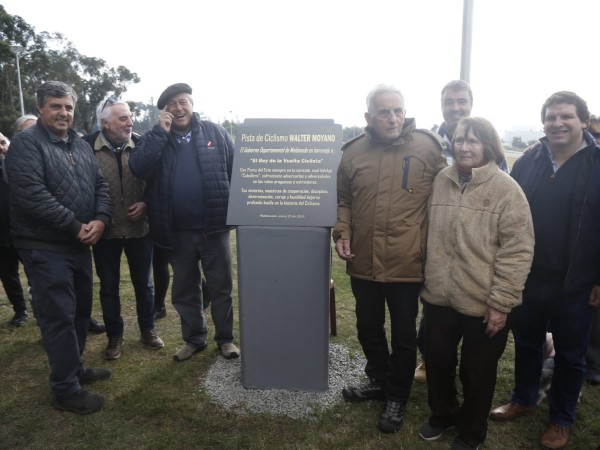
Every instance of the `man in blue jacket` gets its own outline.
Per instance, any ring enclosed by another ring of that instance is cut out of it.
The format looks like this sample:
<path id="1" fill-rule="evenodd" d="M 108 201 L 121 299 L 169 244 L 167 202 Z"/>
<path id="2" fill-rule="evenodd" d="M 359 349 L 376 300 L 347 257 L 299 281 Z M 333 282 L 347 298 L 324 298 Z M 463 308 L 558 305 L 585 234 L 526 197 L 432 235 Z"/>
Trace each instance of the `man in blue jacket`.
<path id="1" fill-rule="evenodd" d="M 225 359 L 239 357 L 239 350 L 233 343 L 232 269 L 230 243 L 230 227 L 226 227 L 226 222 L 234 147 L 232 139 L 223 127 L 201 119 L 193 110 L 192 88 L 183 82 L 168 87 L 159 97 L 157 105 L 160 110 L 158 124 L 144 136 L 131 154 L 129 164 L 133 174 L 147 181 L 150 187 L 148 209 L 151 239 L 160 247 L 170 250 L 170 260 L 173 272 L 172 302 L 180 317 L 185 344 L 174 356 L 175 361 L 184 361 L 207 347 L 207 324 L 203 313 L 200 262 L 212 301 L 211 312 L 215 330 L 215 340 Z"/>
<path id="2" fill-rule="evenodd" d="M 550 96 L 543 105 L 541 116 L 545 134 L 539 145 L 527 152 L 515 163 L 511 175 L 520 185 L 528 198 L 534 223 L 535 245 L 533 264 L 523 294 L 523 305 L 515 311 L 513 330 L 515 345 L 515 385 L 510 402 L 491 411 L 490 418 L 500 421 L 509 421 L 533 412 L 538 399 L 546 331 L 549 323 L 555 345 L 555 366 L 549 394 L 550 422 L 542 437 L 542 447 L 549 449 L 560 449 L 567 445 L 571 427 L 575 419 L 576 407 L 586 370 L 586 355 L 594 309 L 600 307 L 600 182 L 600 147 L 586 130 L 589 125 L 590 114 L 586 102 L 574 93 L 562 90 Z"/>
<path id="3" fill-rule="evenodd" d="M 6 167 L 10 188 L 11 233 L 35 296 L 37 318 L 51 370 L 50 385 L 54 393 L 53 406 L 57 409 L 83 414 L 93 413 L 101 408 L 105 400 L 103 396 L 81 389 L 81 385 L 110 377 L 110 370 L 84 368 L 81 356 L 84 351 L 93 298 L 92 267 L 90 246 L 99 240 L 111 216 L 109 190 L 96 162 L 90 146 L 71 129 L 77 96 L 71 87 L 59 81 L 50 81 L 41 85 L 37 92 L 37 106 L 39 119 L 36 125 L 16 134 L 6 160 Z"/>

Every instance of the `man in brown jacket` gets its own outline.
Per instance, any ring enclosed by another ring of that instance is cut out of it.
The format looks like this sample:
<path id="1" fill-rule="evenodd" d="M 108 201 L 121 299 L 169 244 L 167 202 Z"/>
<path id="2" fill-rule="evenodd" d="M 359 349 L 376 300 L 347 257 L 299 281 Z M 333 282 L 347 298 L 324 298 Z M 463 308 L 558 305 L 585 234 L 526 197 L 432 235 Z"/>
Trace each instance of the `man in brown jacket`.
<path id="1" fill-rule="evenodd" d="M 97 109 L 97 118 L 100 131 L 85 138 L 92 147 L 98 164 L 107 181 L 110 191 L 112 218 L 103 235 L 93 249 L 96 272 L 100 280 L 100 297 L 108 340 L 104 355 L 106 360 L 114 360 L 120 357 L 123 344 L 124 322 L 121 314 L 120 289 L 120 266 L 122 253 L 126 254 L 130 275 L 135 292 L 138 325 L 141 333 L 141 340 L 149 349 L 161 349 L 165 344 L 154 332 L 154 293 L 151 281 L 152 243 L 148 234 L 148 225 L 144 195 L 145 182 L 132 175 L 128 164 L 129 156 L 135 146 L 136 137 L 132 133 L 133 122 L 129 106 L 124 101 L 109 97 L 106 101 L 102 102 Z"/>
<path id="2" fill-rule="evenodd" d="M 397 432 L 401 427 L 405 406 L 409 396 L 416 363 L 416 318 L 418 310 L 418 296 L 423 280 L 423 269 L 427 227 L 427 203 L 435 176 L 446 164 L 443 154 L 444 144 L 438 136 L 428 131 L 416 129 L 414 119 L 405 119 L 404 98 L 398 89 L 390 85 L 378 85 L 367 95 L 366 132 L 345 145 L 337 176 L 338 205 L 337 220 L 333 235 L 338 255 L 347 262 L 347 271 L 355 298 L 358 337 L 367 360 L 365 371 L 369 379 L 365 385 L 344 387 L 342 394 L 347 401 L 387 399 L 387 406 L 378 423 L 379 430 L 388 433 Z M 390 314 L 391 332 L 391 352 L 388 346 L 385 330 L 385 304 Z"/>

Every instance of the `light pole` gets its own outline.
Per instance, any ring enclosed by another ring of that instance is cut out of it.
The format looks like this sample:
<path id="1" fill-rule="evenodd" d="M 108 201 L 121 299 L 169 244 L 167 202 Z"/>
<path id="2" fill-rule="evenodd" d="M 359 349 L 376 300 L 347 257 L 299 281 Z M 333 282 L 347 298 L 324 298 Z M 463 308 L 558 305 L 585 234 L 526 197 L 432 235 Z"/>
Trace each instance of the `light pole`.
<path id="1" fill-rule="evenodd" d="M 11 51 L 15 54 L 16 60 L 16 64 L 18 80 L 18 84 L 19 96 L 20 104 L 21 116 L 25 115 L 24 109 L 24 105 L 22 89 L 21 82 L 20 67 L 19 58 L 22 53 L 23 47 L 19 45 L 11 45 L 10 47 Z"/>

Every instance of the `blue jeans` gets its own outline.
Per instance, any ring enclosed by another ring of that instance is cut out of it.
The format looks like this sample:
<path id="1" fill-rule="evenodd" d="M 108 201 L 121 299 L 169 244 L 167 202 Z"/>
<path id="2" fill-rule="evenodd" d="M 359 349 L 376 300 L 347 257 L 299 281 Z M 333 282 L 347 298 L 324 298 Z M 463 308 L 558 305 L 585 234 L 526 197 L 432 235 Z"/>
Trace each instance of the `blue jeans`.
<path id="1" fill-rule="evenodd" d="M 586 370 L 586 356 L 593 315 L 593 308 L 588 302 L 591 288 L 574 293 L 564 293 L 561 282 L 551 283 L 534 279 L 530 277 L 527 281 L 523 295 L 523 305 L 515 309 L 513 331 L 515 343 L 515 385 L 512 395 L 512 402 L 528 406 L 535 406 L 538 398 L 543 360 L 543 349 L 548 322 L 552 332 L 555 351 L 553 376 L 548 397 L 550 408 L 550 422 L 569 427 L 575 420 L 576 407 Z"/>
<path id="2" fill-rule="evenodd" d="M 351 288 L 356 301 L 356 312 L 358 337 L 367 361 L 365 371 L 367 376 L 385 384 L 386 399 L 406 404 L 409 397 L 415 371 L 417 346 L 416 319 L 418 311 L 418 297 L 422 283 L 385 283 L 351 277 Z M 391 335 L 391 353 L 389 348 L 385 330 L 386 304 L 390 315 Z"/>
<path id="3" fill-rule="evenodd" d="M 81 355 L 85 349 L 88 325 L 92 307 L 92 269 L 90 248 L 82 246 L 78 251 L 70 253 L 42 250 L 19 249 L 19 254 L 24 265 L 36 298 L 36 310 L 38 322 L 41 331 L 44 348 L 47 354 L 51 370 L 49 382 L 56 398 L 67 397 L 80 389 L 78 378 L 84 371 Z"/>
<path id="4" fill-rule="evenodd" d="M 94 260 L 97 274 L 100 280 L 100 298 L 107 337 L 118 337 L 123 336 L 124 326 L 121 314 L 120 289 L 120 278 L 121 256 L 124 251 L 127 259 L 132 284 L 134 288 L 136 301 L 136 309 L 139 328 L 142 333 L 154 329 L 153 311 L 154 307 L 154 293 L 151 280 L 152 252 L 153 246 L 148 236 L 140 238 L 124 238 L 102 239 L 93 247 Z"/>
<path id="5" fill-rule="evenodd" d="M 203 310 L 200 263 L 206 280 L 211 300 L 211 314 L 215 328 L 215 334 L 214 339 L 219 346 L 233 341 L 233 310 L 232 287 L 232 271 L 230 241 L 230 231 L 206 235 L 194 230 L 177 230 L 175 237 L 175 244 L 170 256 L 170 260 L 173 271 L 172 300 L 173 305 L 180 315 L 183 339 L 189 344 L 195 347 L 200 347 L 205 344 L 208 332 Z"/>

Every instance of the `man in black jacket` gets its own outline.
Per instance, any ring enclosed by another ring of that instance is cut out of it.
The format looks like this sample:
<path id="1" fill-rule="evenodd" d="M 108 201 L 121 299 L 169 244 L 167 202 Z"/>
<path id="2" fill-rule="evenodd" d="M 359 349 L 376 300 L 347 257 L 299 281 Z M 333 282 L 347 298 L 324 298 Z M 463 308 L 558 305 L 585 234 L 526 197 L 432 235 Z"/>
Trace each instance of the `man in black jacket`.
<path id="1" fill-rule="evenodd" d="M 92 268 L 90 247 L 99 240 L 111 215 L 108 187 L 97 165 L 90 146 L 71 129 L 77 96 L 71 87 L 61 82 L 51 81 L 41 85 L 36 92 L 39 120 L 36 125 L 16 135 L 5 162 L 10 186 L 11 233 L 36 297 L 36 310 L 44 347 L 51 367 L 50 384 L 54 394 L 53 407 L 85 415 L 98 411 L 104 403 L 104 397 L 82 389 L 81 385 L 110 377 L 110 370 L 85 368 L 81 356 L 84 350 L 92 303 Z"/>
<path id="2" fill-rule="evenodd" d="M 181 318 L 183 339 L 186 343 L 174 356 L 175 361 L 184 361 L 207 347 L 207 324 L 203 313 L 200 262 L 210 294 L 212 319 L 215 325 L 215 340 L 225 359 L 239 357 L 239 350 L 233 342 L 232 271 L 229 228 L 226 221 L 234 146 L 231 138 L 222 126 L 201 119 L 198 114 L 193 112 L 192 88 L 183 82 L 169 86 L 159 97 L 157 105 L 160 110 L 158 124 L 142 138 L 131 154 L 129 163 L 132 173 L 150 185 L 148 212 L 150 223 L 150 234 L 156 245 L 170 250 L 170 260 L 173 270 L 172 302 Z"/>

